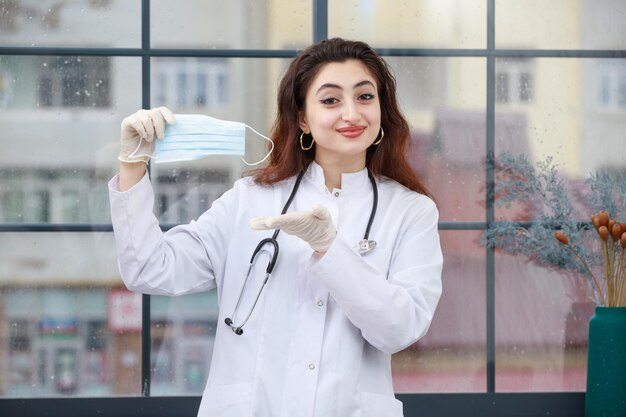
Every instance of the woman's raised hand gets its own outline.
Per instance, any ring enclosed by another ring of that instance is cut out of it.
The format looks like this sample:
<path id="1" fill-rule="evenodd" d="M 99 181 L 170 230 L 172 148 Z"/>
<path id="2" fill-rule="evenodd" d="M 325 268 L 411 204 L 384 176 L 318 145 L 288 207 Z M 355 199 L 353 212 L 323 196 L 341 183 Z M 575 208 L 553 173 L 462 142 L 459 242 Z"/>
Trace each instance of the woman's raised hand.
<path id="1" fill-rule="evenodd" d="M 141 162 L 146 165 L 154 151 L 154 141 L 155 137 L 161 139 L 164 135 L 166 123 L 175 123 L 175 118 L 173 113 L 166 107 L 159 107 L 151 110 L 140 110 L 124 119 L 121 124 L 121 135 L 120 152 L 118 158 L 120 161 L 128 163 L 136 163 Z"/>

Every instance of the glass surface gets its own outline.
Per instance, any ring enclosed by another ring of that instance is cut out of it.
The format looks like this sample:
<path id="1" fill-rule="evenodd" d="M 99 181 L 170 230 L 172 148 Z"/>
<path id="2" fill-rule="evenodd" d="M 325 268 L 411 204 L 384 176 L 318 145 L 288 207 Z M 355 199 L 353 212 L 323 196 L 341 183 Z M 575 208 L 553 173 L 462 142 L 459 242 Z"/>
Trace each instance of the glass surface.
<path id="1" fill-rule="evenodd" d="M 174 2 L 166 0 L 152 0 L 151 5 L 151 37 L 152 47 L 161 48 L 221 48 L 280 49 L 302 48 L 312 42 L 312 2 L 305 0 L 267 0 L 250 2 L 242 1 L 199 0 L 180 2 Z"/>
<path id="2" fill-rule="evenodd" d="M 211 360 L 218 316 L 218 309 L 216 291 L 176 297 L 167 297 L 155 296 L 151 298 L 151 355 L 152 395 L 200 395 L 204 390 Z"/>
<path id="3" fill-rule="evenodd" d="M 595 306 L 589 281 L 579 275 L 545 268 L 527 262 L 521 257 L 496 254 L 495 325 L 496 345 L 496 392 L 539 392 L 584 391 L 586 387 L 586 363 L 588 324 Z"/>
<path id="4" fill-rule="evenodd" d="M 485 177 L 483 163 L 486 153 L 485 124 L 485 60 L 477 58 L 408 58 L 386 57 L 397 79 L 399 103 L 410 125 L 413 144 L 411 158 L 413 166 L 439 204 L 440 221 L 479 221 L 485 219 Z"/>
<path id="5" fill-rule="evenodd" d="M 440 216 L 443 221 L 475 221 L 485 219 L 484 199 L 485 117 L 485 83 L 484 60 L 476 58 L 403 58 L 387 57 L 397 79 L 400 105 L 410 125 L 414 145 L 410 157 L 417 172 L 440 204 Z M 290 59 L 155 58 L 152 67 L 152 96 L 154 106 L 166 105 L 176 113 L 200 113 L 226 120 L 241 121 L 268 136 L 275 113 L 277 86 Z M 167 223 L 185 222 L 196 217 L 208 208 L 213 200 L 228 189 L 246 167 L 237 156 L 212 156 L 196 162 L 153 164 L 153 175 L 161 221 Z M 259 161 L 266 155 L 267 142 L 247 129 L 245 158 L 250 162 Z M 184 78 L 188 82 L 178 83 L 179 78 Z"/>
<path id="6" fill-rule="evenodd" d="M 0 346 L 0 397 L 78 397 L 139 395 L 141 388 L 141 339 L 140 335 L 141 295 L 124 291 L 118 273 L 114 238 L 112 233 L 0 233 L 0 339 L 4 341 Z"/>
<path id="7" fill-rule="evenodd" d="M 533 49 L 624 49 L 626 45 L 626 3 L 620 0 L 583 0 L 579 1 L 563 0 L 495 0 L 496 31 L 496 48 Z"/>
<path id="8" fill-rule="evenodd" d="M 393 0 L 389 1 L 377 0 L 329 0 L 328 5 L 329 21 L 328 25 L 329 37 L 339 37 L 364 41 L 375 47 L 414 48 L 486 48 L 486 2 L 479 0 L 417 0 L 411 1 Z"/>
<path id="9" fill-rule="evenodd" d="M 485 250 L 478 243 L 479 231 L 440 231 L 441 243 L 445 261 L 442 274 L 443 290 L 442 295 L 431 325 L 426 336 L 412 346 L 394 355 L 392 361 L 394 388 L 397 393 L 428 392 L 486 392 L 486 347 Z"/>
<path id="10" fill-rule="evenodd" d="M 41 56 L 0 56 L 0 102 L 3 106 L 0 118 L 4 133 L 0 136 L 0 223 L 109 223 L 110 218 L 106 183 L 118 169 L 119 136 L 121 120 L 141 107 L 141 66 L 139 58 L 87 57 L 75 56 L 56 57 Z"/>
<path id="11" fill-rule="evenodd" d="M 152 62 L 152 97 L 154 106 L 167 106 L 176 114 L 203 114 L 224 120 L 243 122 L 265 136 L 270 136 L 270 129 L 275 116 L 277 90 L 279 82 L 290 60 L 285 59 L 203 58 L 154 58 Z M 157 213 L 162 223 L 182 223 L 196 218 L 210 207 L 212 202 L 232 186 L 248 168 L 238 156 L 210 156 L 196 161 L 152 164 L 152 176 L 157 202 Z M 262 160 L 268 152 L 268 141 L 246 128 L 246 153 L 244 157 L 250 164 Z M 184 84 L 177 81 L 185 78 Z"/>
<path id="12" fill-rule="evenodd" d="M 504 163 L 503 152 L 507 152 L 516 158 L 524 156 L 538 175 L 541 171 L 537 164 L 551 159 L 569 201 L 565 206 L 572 209 L 573 217 L 585 221 L 589 219 L 592 212 L 600 210 L 601 203 L 591 196 L 591 187 L 585 182 L 599 173 L 606 173 L 617 181 L 623 181 L 626 173 L 626 141 L 623 133 L 626 127 L 626 59 L 571 59 L 537 58 L 533 59 L 497 59 L 496 67 L 496 163 Z M 550 214 L 555 203 L 549 199 L 556 196 L 560 202 L 566 201 L 556 195 L 549 194 L 544 197 L 535 191 L 530 197 L 518 201 L 509 208 L 496 208 L 496 219 L 519 220 L 530 220 L 539 219 L 543 213 Z M 521 171 L 518 163 L 509 174 L 499 168 L 496 180 L 496 186 L 503 186 Z M 517 195 L 507 191 L 497 194 L 498 198 Z"/>
<path id="13" fill-rule="evenodd" d="M 0 0 L 0 46 L 52 47 L 128 47 L 137 48 L 141 46 L 141 0 L 114 1 L 108 0 L 75 1 L 61 2 L 50 0 Z"/>
<path id="14" fill-rule="evenodd" d="M 498 59 L 496 63 L 496 131 L 496 196 L 499 203 L 510 197 L 514 199 L 510 207 L 496 207 L 496 219 L 523 221 L 551 220 L 560 212 L 564 221 L 589 221 L 591 214 L 602 209 L 612 211 L 623 222 L 624 190 L 626 167 L 626 142 L 623 137 L 626 100 L 621 99 L 622 84 L 626 89 L 626 59 L 572 59 L 538 58 L 534 59 Z M 530 230 L 518 228 L 516 236 L 503 240 L 520 256 L 510 256 L 497 251 L 496 274 L 496 390 L 501 391 L 585 391 L 587 327 L 594 306 L 589 283 L 572 272 L 545 268 L 540 265 L 569 263 L 570 253 L 553 238 L 554 229 L 534 224 Z M 570 241 L 593 268 L 602 257 L 585 233 L 576 236 L 570 235 Z M 532 170 L 540 187 L 526 194 L 525 187 L 535 181 L 524 166 Z M 524 258 L 521 251 L 528 251 L 532 258 Z M 501 152 L 510 152 L 512 159 Z M 550 166 L 540 167 L 550 160 Z M 508 124 L 508 129 L 497 129 Z"/>

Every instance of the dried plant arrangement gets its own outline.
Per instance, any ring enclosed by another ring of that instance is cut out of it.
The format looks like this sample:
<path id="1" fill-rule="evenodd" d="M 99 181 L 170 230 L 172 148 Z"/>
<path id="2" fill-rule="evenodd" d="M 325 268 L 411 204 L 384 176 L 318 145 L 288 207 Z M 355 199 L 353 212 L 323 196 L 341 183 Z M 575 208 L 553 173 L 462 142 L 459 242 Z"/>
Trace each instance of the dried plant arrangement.
<path id="1" fill-rule="evenodd" d="M 626 307 L 626 223 L 620 223 L 610 217 L 606 210 L 599 213 L 592 215 L 592 223 L 600 242 L 604 271 L 604 280 L 602 285 L 585 261 L 569 243 L 569 237 L 562 231 L 555 232 L 555 238 L 569 250 L 583 266 L 593 282 L 594 288 L 601 305 L 609 307 Z"/>
<path id="2" fill-rule="evenodd" d="M 481 237 L 481 244 L 515 256 L 525 256 L 527 260 L 543 267 L 581 274 L 587 279 L 594 290 L 596 304 L 605 306 L 626 305 L 626 294 L 624 248 L 626 241 L 626 225 L 617 221 L 618 214 L 626 215 L 626 174 L 601 172 L 590 175 L 586 181 L 575 181 L 560 174 L 552 157 L 533 165 L 525 155 L 514 156 L 506 151 L 497 157 L 494 164 L 496 177 L 494 201 L 497 207 L 516 208 L 518 217 L 523 217 L 525 221 L 510 221 L 500 219 L 490 225 Z M 587 221 L 590 212 L 595 213 L 591 222 Z M 597 279 L 602 274 L 605 280 Z"/>

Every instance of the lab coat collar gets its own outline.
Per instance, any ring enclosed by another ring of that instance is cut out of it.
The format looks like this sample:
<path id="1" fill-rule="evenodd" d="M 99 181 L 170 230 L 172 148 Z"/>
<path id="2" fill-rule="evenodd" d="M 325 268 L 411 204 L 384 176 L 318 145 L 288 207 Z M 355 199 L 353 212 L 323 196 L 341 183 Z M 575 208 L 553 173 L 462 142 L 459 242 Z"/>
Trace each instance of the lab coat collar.
<path id="1" fill-rule="evenodd" d="M 348 192 L 359 191 L 365 187 L 370 187 L 368 177 L 367 168 L 362 169 L 364 170 L 352 173 L 342 173 L 342 192 Z M 306 173 L 305 178 L 313 183 L 319 189 L 326 192 L 334 190 L 326 190 L 324 173 L 322 167 L 314 161 L 312 161 L 309 166 Z"/>

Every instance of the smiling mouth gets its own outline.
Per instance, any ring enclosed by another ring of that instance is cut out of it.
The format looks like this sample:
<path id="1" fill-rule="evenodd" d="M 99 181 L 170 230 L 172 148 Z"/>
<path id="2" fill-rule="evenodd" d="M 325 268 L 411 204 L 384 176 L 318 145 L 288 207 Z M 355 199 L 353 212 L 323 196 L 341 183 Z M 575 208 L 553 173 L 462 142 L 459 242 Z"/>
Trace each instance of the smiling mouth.
<path id="1" fill-rule="evenodd" d="M 342 135 L 349 138 L 354 138 L 359 136 L 364 132 L 366 128 L 364 127 L 351 127 L 347 128 L 337 129 L 337 133 L 338 132 Z"/>

